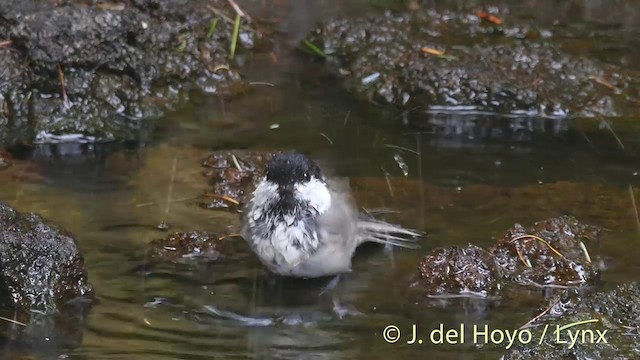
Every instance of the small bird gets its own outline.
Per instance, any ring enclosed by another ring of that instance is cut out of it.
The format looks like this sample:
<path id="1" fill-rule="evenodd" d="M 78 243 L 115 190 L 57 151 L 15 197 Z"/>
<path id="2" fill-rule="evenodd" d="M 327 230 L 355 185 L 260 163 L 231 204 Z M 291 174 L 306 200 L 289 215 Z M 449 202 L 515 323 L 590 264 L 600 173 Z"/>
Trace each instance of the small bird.
<path id="1" fill-rule="evenodd" d="M 280 275 L 307 278 L 337 275 L 351 271 L 351 260 L 356 248 L 364 242 L 374 242 L 411 248 L 415 247 L 415 239 L 419 236 L 417 232 L 395 225 L 363 216 L 358 212 L 352 199 L 348 185 L 336 179 L 328 179 L 323 176 L 318 165 L 307 156 L 294 152 L 276 154 L 267 164 L 265 176 L 260 180 L 245 207 L 242 235 L 262 263 L 272 272 Z"/>

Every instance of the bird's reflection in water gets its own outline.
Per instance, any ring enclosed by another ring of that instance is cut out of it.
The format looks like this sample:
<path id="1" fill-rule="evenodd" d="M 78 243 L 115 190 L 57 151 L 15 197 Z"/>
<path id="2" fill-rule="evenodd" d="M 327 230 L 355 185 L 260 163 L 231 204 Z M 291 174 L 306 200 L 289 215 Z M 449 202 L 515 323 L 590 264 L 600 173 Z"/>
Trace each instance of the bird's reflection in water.
<path id="1" fill-rule="evenodd" d="M 364 315 L 354 307 L 344 303 L 340 299 L 340 283 L 344 275 L 312 279 L 297 279 L 268 275 L 256 278 L 256 282 L 263 282 L 266 286 L 262 288 L 260 303 L 256 301 L 247 312 L 247 314 L 242 314 L 238 311 L 232 311 L 213 304 L 203 304 L 199 310 L 192 312 L 192 319 L 201 322 L 230 322 L 241 326 L 260 327 L 282 325 L 298 325 L 313 324 L 324 321 L 330 321 L 351 316 Z"/>

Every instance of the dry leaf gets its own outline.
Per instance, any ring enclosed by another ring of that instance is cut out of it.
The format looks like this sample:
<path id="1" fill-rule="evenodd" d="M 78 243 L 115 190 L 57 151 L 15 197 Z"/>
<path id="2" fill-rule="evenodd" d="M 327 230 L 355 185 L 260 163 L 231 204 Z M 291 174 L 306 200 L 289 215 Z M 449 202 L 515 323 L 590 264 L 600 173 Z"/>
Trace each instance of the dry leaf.
<path id="1" fill-rule="evenodd" d="M 484 11 L 480 10 L 477 12 L 477 16 L 482 19 L 490 22 L 497 25 L 501 25 L 504 21 L 499 17 Z"/>
<path id="2" fill-rule="evenodd" d="M 422 47 L 421 50 L 424 54 L 425 53 L 437 56 L 442 56 L 444 53 L 444 51 L 443 51 L 428 47 Z"/>

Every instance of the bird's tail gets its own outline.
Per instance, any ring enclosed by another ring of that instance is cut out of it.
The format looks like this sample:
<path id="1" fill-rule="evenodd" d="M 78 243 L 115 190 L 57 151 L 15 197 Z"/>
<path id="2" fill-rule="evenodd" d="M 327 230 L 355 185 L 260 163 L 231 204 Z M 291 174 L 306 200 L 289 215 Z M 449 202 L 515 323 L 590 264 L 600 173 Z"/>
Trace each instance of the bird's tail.
<path id="1" fill-rule="evenodd" d="M 365 219 L 361 219 L 358 223 L 359 243 L 368 242 L 375 242 L 383 244 L 409 248 L 417 248 L 416 239 L 422 235 L 419 232 L 379 220 L 369 218 Z"/>

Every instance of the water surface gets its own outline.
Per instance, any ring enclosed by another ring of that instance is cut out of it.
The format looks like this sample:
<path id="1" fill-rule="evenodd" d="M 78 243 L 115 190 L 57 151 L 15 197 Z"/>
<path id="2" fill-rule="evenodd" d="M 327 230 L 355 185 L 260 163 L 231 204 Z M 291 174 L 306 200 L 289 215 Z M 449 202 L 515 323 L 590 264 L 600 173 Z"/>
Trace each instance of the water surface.
<path id="1" fill-rule="evenodd" d="M 90 278 L 100 300 L 88 316 L 79 347 L 56 346 L 32 350 L 43 358 L 102 359 L 210 359 L 214 358 L 357 359 L 422 356 L 446 359 L 495 359 L 503 353 L 499 347 L 483 346 L 481 352 L 471 343 L 453 346 L 420 345 L 386 344 L 380 331 L 391 323 L 408 332 L 412 323 L 429 330 L 441 323 L 451 327 L 486 323 L 497 328 L 517 328 L 534 316 L 546 292 L 536 289 L 525 299 L 432 301 L 411 288 L 419 258 L 434 247 L 473 244 L 490 247 L 496 237 L 516 222 L 526 225 L 548 217 L 571 213 L 582 221 L 609 228 L 602 241 L 589 244 L 591 254 L 600 258 L 605 269 L 600 289 L 610 288 L 619 283 L 637 279 L 639 228 L 631 197 L 638 198 L 640 118 L 620 119 L 606 127 L 600 120 L 522 118 L 458 111 L 404 113 L 360 102 L 346 94 L 335 80 L 322 74 L 322 66 L 295 52 L 290 45 L 319 18 L 340 12 L 353 13 L 386 4 L 359 2 L 340 8 L 332 1 L 275 2 L 268 4 L 256 1 L 244 4 L 248 9 L 282 24 L 276 64 L 266 53 L 251 59 L 247 78 L 272 85 L 256 84 L 248 94 L 232 99 L 194 94 L 188 106 L 160 121 L 159 129 L 139 144 L 70 145 L 42 146 L 15 154 L 22 160 L 1 174 L 0 199 L 22 211 L 35 211 L 75 233 L 84 254 Z M 168 235 L 154 227 L 164 221 L 175 231 L 203 230 L 218 233 L 233 233 L 239 225 L 239 214 L 200 208 L 196 198 L 209 188 L 201 163 L 212 150 L 281 150 L 294 148 L 334 164 L 337 173 L 358 180 L 363 206 L 388 206 L 401 212 L 392 219 L 428 233 L 419 250 L 390 252 L 372 245 L 357 253 L 352 274 L 343 278 L 336 290 L 321 294 L 327 280 L 304 281 L 270 277 L 237 238 L 237 251 L 220 262 L 192 261 L 152 265 L 146 253 L 149 241 Z M 620 64 L 638 64 L 638 55 L 631 42 L 608 43 L 613 33 L 626 36 L 637 31 L 638 22 L 615 10 L 592 19 L 599 2 L 586 0 L 583 12 L 558 12 L 558 18 L 569 27 L 598 25 L 585 54 Z M 246 317 L 243 322 L 215 315 L 213 308 Z M 532 2 L 532 15 L 551 22 L 537 10 L 550 5 L 545 2 Z M 409 170 L 405 177 L 396 159 L 398 154 Z M 414 187 L 401 187 L 406 176 Z M 611 56 L 613 45 L 620 56 Z"/>

